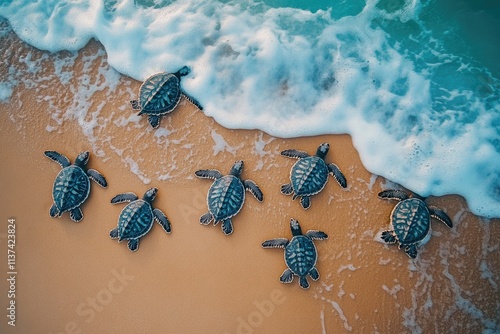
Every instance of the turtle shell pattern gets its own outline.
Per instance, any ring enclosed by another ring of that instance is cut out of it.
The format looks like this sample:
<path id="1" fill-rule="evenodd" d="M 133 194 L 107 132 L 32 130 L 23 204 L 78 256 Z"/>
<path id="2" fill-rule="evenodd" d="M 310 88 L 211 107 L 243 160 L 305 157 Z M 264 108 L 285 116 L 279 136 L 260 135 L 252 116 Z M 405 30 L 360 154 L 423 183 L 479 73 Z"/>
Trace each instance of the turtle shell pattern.
<path id="1" fill-rule="evenodd" d="M 140 87 L 140 95 L 139 99 L 141 108 L 143 113 L 157 115 L 165 114 L 171 111 L 176 107 L 180 100 L 181 96 L 180 81 L 175 75 L 168 73 L 159 73 L 161 74 L 156 74 L 147 79 Z"/>
<path id="2" fill-rule="evenodd" d="M 391 216 L 391 220 L 392 226 L 400 244 L 403 245 L 408 245 L 416 243 L 424 239 L 428 233 L 430 228 L 430 215 L 427 207 L 422 200 L 415 198 L 404 200 L 398 203 L 393 210 Z"/>
<path id="3" fill-rule="evenodd" d="M 128 204 L 121 212 L 118 221 L 118 228 L 120 239 L 134 239 L 139 238 L 149 232 L 153 224 L 154 218 L 151 205 L 147 202 L 141 199 L 139 199 Z"/>
<path id="4" fill-rule="evenodd" d="M 293 166 L 291 172 L 291 182 L 296 196 L 307 196 L 316 194 L 324 188 L 328 179 L 329 170 L 323 159 L 313 156 L 299 159 Z"/>
<path id="5" fill-rule="evenodd" d="M 306 276 L 315 265 L 317 260 L 317 253 L 315 245 L 311 239 L 303 235 L 299 235 L 294 237 L 285 248 L 285 254 L 284 252 L 285 261 L 287 265 L 293 273 L 299 276 Z"/>
<path id="6" fill-rule="evenodd" d="M 54 182 L 52 193 L 55 205 L 61 212 L 68 211 L 80 206 L 88 197 L 90 190 L 90 181 L 87 175 L 80 167 L 72 165 L 62 169 L 58 174 Z"/>
<path id="7" fill-rule="evenodd" d="M 210 188 L 207 196 L 208 208 L 213 215 L 216 222 L 229 218 L 237 214 L 240 210 L 244 202 L 245 194 L 245 189 L 240 179 L 232 175 L 228 175 L 220 178 L 215 181 Z"/>

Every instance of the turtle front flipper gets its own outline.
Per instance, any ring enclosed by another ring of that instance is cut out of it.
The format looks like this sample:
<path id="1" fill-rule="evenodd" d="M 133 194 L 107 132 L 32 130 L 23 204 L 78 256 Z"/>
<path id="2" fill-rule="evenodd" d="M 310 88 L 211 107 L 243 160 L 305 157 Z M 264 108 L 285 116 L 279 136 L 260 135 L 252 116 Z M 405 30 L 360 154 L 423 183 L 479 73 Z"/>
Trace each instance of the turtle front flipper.
<path id="1" fill-rule="evenodd" d="M 450 228 L 454 227 L 453 226 L 452 220 L 450 218 L 445 212 L 438 208 L 433 206 L 428 206 L 428 211 L 429 209 L 430 216 L 440 221 Z"/>
<path id="2" fill-rule="evenodd" d="M 255 182 L 251 180 L 246 180 L 242 183 L 244 183 L 245 190 L 249 191 L 259 202 L 262 202 L 263 200 L 263 194 L 262 192 Z"/>
<path id="3" fill-rule="evenodd" d="M 291 283 L 293 280 L 293 273 L 288 267 L 282 274 L 280 277 L 280 282 L 285 283 Z"/>
<path id="4" fill-rule="evenodd" d="M 394 231 L 388 230 L 387 231 L 383 231 L 381 234 L 381 238 L 385 243 L 390 244 L 396 243 L 397 241 L 396 235 Z"/>
<path id="5" fill-rule="evenodd" d="M 62 212 L 58 209 L 55 203 L 51 206 L 49 213 L 50 216 L 54 218 L 56 217 L 60 217 Z"/>
<path id="6" fill-rule="evenodd" d="M 79 207 L 75 208 L 70 211 L 70 218 L 75 222 L 80 222 L 83 218 L 83 213 Z"/>
<path id="7" fill-rule="evenodd" d="M 89 169 L 87 172 L 87 174 L 91 180 L 92 180 L 102 187 L 106 189 L 108 185 L 106 180 L 104 176 L 96 170 L 94 169 Z"/>
<path id="8" fill-rule="evenodd" d="M 314 267 L 310 270 L 309 274 L 314 281 L 317 281 L 318 280 L 320 276 L 318 271 L 316 267 Z"/>
<path id="9" fill-rule="evenodd" d="M 130 251 L 134 252 L 138 250 L 139 246 L 139 239 L 130 239 L 127 245 Z"/>
<path id="10" fill-rule="evenodd" d="M 231 219 L 227 219 L 222 222 L 221 227 L 222 230 L 225 235 L 230 235 L 233 231 L 233 225 Z"/>
<path id="11" fill-rule="evenodd" d="M 71 164 L 68 158 L 65 156 L 55 151 L 45 151 L 44 154 L 47 157 L 57 163 L 63 168 L 70 166 Z"/>
<path id="12" fill-rule="evenodd" d="M 206 213 L 200 217 L 200 224 L 205 225 L 207 225 L 211 223 L 214 218 L 212 214 L 213 213 L 208 212 Z"/>
<path id="13" fill-rule="evenodd" d="M 301 199 L 301 205 L 304 209 L 308 209 L 309 208 L 311 204 L 310 197 L 308 196 L 302 196 Z"/>
<path id="14" fill-rule="evenodd" d="M 195 172 L 195 175 L 200 178 L 212 179 L 215 180 L 221 178 L 223 175 L 217 170 L 212 170 L 208 169 L 206 170 L 199 170 Z"/>
<path id="15" fill-rule="evenodd" d="M 109 233 L 110 238 L 113 239 L 118 239 L 119 237 L 119 231 L 118 233 L 119 229 L 117 228 L 113 228 L 115 229 L 112 229 Z"/>
<path id="16" fill-rule="evenodd" d="M 284 156 L 291 158 L 301 159 L 302 158 L 308 157 L 309 155 L 307 152 L 298 150 L 290 149 L 289 150 L 285 150 L 281 152 L 281 155 Z"/>
<path id="17" fill-rule="evenodd" d="M 262 243 L 262 247 L 265 248 L 284 248 L 288 245 L 289 241 L 288 239 L 284 238 L 274 238 L 276 239 L 267 240 Z"/>
<path id="18" fill-rule="evenodd" d="M 160 116 L 154 115 L 149 115 L 148 117 L 148 121 L 152 127 L 154 129 L 158 128 L 160 123 Z"/>
<path id="19" fill-rule="evenodd" d="M 411 244 L 413 245 L 409 245 L 404 248 L 405 253 L 411 258 L 413 259 L 416 258 L 417 254 L 417 248 L 416 244 Z"/>
<path id="20" fill-rule="evenodd" d="M 291 183 L 287 183 L 289 184 L 283 184 L 280 189 L 282 194 L 286 195 L 290 195 L 293 194 L 293 188 Z"/>
<path id="21" fill-rule="evenodd" d="M 328 239 L 328 235 L 325 233 L 321 231 L 315 230 L 309 230 L 305 235 L 314 240 L 323 240 Z"/>
<path id="22" fill-rule="evenodd" d="M 308 289 L 309 287 L 309 283 L 306 276 L 301 276 L 299 281 L 299 285 L 304 289 Z"/>
<path id="23" fill-rule="evenodd" d="M 138 100 L 131 100 L 130 102 L 132 109 L 136 111 L 141 110 L 141 108 Z"/>
<path id="24" fill-rule="evenodd" d="M 384 190 L 380 192 L 379 191 L 378 197 L 384 199 L 395 199 L 401 201 L 405 200 L 409 198 L 409 195 L 405 192 L 401 190 L 387 189 L 389 190 Z"/>
<path id="25" fill-rule="evenodd" d="M 330 173 L 341 187 L 344 188 L 348 187 L 347 186 L 347 182 L 345 177 L 336 164 L 332 163 L 328 165 L 328 168 Z"/>
<path id="26" fill-rule="evenodd" d="M 170 233 L 171 231 L 171 225 L 165 214 L 159 209 L 154 208 L 153 213 L 158 222 L 162 227 L 165 231 L 166 233 Z"/>
<path id="27" fill-rule="evenodd" d="M 195 99 L 184 92 L 182 93 L 186 100 L 187 100 L 195 106 L 200 110 L 203 110 L 203 108 L 199 102 Z"/>
<path id="28" fill-rule="evenodd" d="M 135 193 L 129 192 L 125 193 L 119 194 L 112 198 L 111 201 L 112 204 L 117 204 L 126 202 L 130 202 L 134 201 L 138 199 L 138 197 Z"/>

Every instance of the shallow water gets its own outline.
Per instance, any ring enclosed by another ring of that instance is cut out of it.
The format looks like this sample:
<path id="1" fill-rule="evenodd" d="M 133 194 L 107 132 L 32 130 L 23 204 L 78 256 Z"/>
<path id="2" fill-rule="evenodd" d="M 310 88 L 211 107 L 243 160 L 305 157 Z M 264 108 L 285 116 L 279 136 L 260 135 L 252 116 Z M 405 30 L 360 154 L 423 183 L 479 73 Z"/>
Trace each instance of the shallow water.
<path id="1" fill-rule="evenodd" d="M 32 3 L 27 0 L 5 3 L 0 6 L 0 15 L 7 18 L 18 36 L 38 48 L 52 51 L 81 49 L 93 37 L 105 46 L 110 65 L 119 72 L 141 80 L 154 73 L 166 70 L 174 71 L 187 63 L 194 71 L 182 81 L 183 87 L 203 104 L 205 113 L 227 128 L 260 129 L 273 136 L 288 137 L 334 133 L 350 133 L 367 169 L 376 174 L 384 176 L 424 196 L 456 193 L 464 196 L 474 213 L 490 217 L 500 217 L 500 118 L 498 56 L 498 6 L 491 2 L 471 3 L 467 2 L 374 0 L 363 2 L 319 2 L 312 8 L 301 3 L 268 2 L 170 1 L 92 1 L 88 3 L 60 2 Z M 0 97 L 8 101 L 15 81 L 0 82 Z M 82 124 L 91 139 L 93 123 Z"/>

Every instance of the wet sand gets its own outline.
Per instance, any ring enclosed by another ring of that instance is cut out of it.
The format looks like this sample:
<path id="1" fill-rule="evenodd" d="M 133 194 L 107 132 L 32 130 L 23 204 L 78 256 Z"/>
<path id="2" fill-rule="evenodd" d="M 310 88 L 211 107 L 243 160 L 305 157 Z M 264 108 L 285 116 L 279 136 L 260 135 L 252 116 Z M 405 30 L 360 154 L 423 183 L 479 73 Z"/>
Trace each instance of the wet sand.
<path id="1" fill-rule="evenodd" d="M 10 33 L 1 37 L 4 52 L 0 64 L 0 74 L 11 81 L 13 68 L 25 78 L 16 85 L 8 103 L 0 103 L 1 175 L 1 209 L 0 253 L 5 255 L 1 271 L 7 276 L 7 220 L 14 217 L 16 222 L 16 327 L 8 326 L 6 280 L 2 280 L 0 332 L 5 333 L 371 333 L 474 333 L 499 330 L 500 219 L 488 220 L 472 215 L 461 196 L 430 197 L 429 203 L 444 209 L 456 224 L 452 230 L 434 220 L 432 238 L 420 251 L 417 260 L 411 260 L 395 246 L 386 246 L 374 240 L 377 233 L 387 228 L 390 213 L 395 203 L 377 199 L 377 192 L 391 183 L 366 171 L 348 135 L 329 135 L 306 138 L 278 139 L 256 130 L 230 130 L 222 127 L 184 100 L 175 111 L 162 119 L 159 130 L 152 130 L 144 117 L 135 117 L 127 101 L 136 97 L 141 83 L 118 74 L 110 69 L 100 43 L 92 42 L 77 55 L 67 52 L 52 54 L 27 46 Z M 194 170 L 212 168 L 227 173 L 235 161 L 241 159 L 246 163 L 242 178 L 254 180 L 264 192 L 264 201 L 259 204 L 248 192 L 243 210 L 233 219 L 234 234 L 224 236 L 219 226 L 201 226 L 197 220 L 207 210 L 206 195 L 212 181 L 194 178 Z M 88 150 L 92 153 L 88 166 L 103 173 L 110 184 L 106 190 L 92 183 L 91 195 L 82 207 L 84 218 L 81 223 L 73 223 L 66 212 L 59 220 L 49 217 L 52 184 L 61 167 L 43 156 L 44 150 L 56 150 L 66 155 L 73 162 L 79 152 Z M 321 193 L 313 197 L 310 210 L 303 210 L 298 201 L 279 193 L 280 184 L 289 182 L 289 172 L 295 160 L 280 156 L 280 150 L 294 148 L 313 153 L 322 142 L 328 142 L 331 148 L 326 160 L 337 164 L 346 176 L 349 187 L 343 191 L 332 178 Z M 172 234 L 166 234 L 157 223 L 141 241 L 139 249 L 135 254 L 108 236 L 109 230 L 114 228 L 124 204 L 112 205 L 109 200 L 118 193 L 132 191 L 140 196 L 152 186 L 160 188 L 154 206 L 165 212 L 172 224 Z M 278 279 L 285 268 L 282 249 L 262 249 L 260 245 L 266 238 L 291 237 L 289 223 L 291 217 L 298 219 L 303 230 L 316 229 L 328 233 L 329 240 L 315 242 L 319 255 L 317 267 L 322 277 L 307 290 L 300 289 L 296 277 L 291 284 L 281 284 Z M 65 66 L 75 74 L 66 80 L 53 61 L 70 59 Z M 44 70 L 29 72 L 32 64 L 39 65 Z"/>

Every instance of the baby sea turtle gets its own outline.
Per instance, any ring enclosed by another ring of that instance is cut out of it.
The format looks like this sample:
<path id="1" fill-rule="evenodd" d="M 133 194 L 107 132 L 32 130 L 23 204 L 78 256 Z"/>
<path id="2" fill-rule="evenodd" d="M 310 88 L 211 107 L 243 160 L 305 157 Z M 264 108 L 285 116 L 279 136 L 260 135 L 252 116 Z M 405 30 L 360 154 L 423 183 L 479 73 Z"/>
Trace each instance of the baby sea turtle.
<path id="1" fill-rule="evenodd" d="M 233 231 L 233 227 L 231 219 L 234 216 L 240 211 L 244 203 L 245 197 L 245 190 L 250 191 L 255 198 L 262 203 L 263 199 L 263 194 L 255 182 L 251 180 L 246 180 L 242 181 L 240 178 L 244 165 L 243 161 L 237 161 L 232 167 L 228 175 L 224 176 L 217 170 L 199 170 L 195 172 L 196 177 L 212 179 L 215 180 L 209 189 L 207 197 L 208 212 L 201 216 L 200 223 L 206 225 L 213 221 L 215 226 L 222 221 L 221 228 L 225 235 L 230 235 Z"/>
<path id="2" fill-rule="evenodd" d="M 83 152 L 78 155 L 73 165 L 67 157 L 55 151 L 45 151 L 44 155 L 50 159 L 58 163 L 62 168 L 56 177 L 53 187 L 52 194 L 54 203 L 50 209 L 49 213 L 51 217 L 60 217 L 63 212 L 69 211 L 71 219 L 76 222 L 80 222 L 83 218 L 83 214 L 80 207 L 88 197 L 90 192 L 90 180 L 93 180 L 103 188 L 107 188 L 107 182 L 103 175 L 93 169 L 86 170 L 85 167 L 89 159 L 89 152 Z"/>
<path id="3" fill-rule="evenodd" d="M 131 105 L 134 110 L 140 110 L 139 115 L 147 114 L 149 122 L 153 128 L 157 128 L 160 122 L 160 118 L 164 115 L 173 111 L 179 103 L 182 95 L 199 109 L 203 110 L 202 106 L 194 99 L 181 90 L 180 83 L 181 77 L 189 74 L 190 70 L 186 65 L 178 71 L 174 73 L 160 73 L 153 75 L 144 81 L 140 88 L 139 99 L 130 101 Z"/>
<path id="4" fill-rule="evenodd" d="M 111 239 L 118 239 L 118 243 L 124 240 L 128 240 L 128 247 L 130 251 L 137 251 L 139 244 L 139 239 L 148 233 L 152 229 L 155 218 L 167 234 L 171 232 L 171 225 L 165 214 L 158 208 L 153 209 L 151 205 L 156 196 L 158 188 L 149 188 L 140 200 L 136 194 L 129 192 L 116 195 L 111 201 L 112 204 L 130 202 L 121 212 L 118 221 L 118 226 L 109 233 Z"/>
<path id="5" fill-rule="evenodd" d="M 291 183 L 285 184 L 281 186 L 281 193 L 288 195 L 293 194 L 293 199 L 301 196 L 301 205 L 304 209 L 308 209 L 311 205 L 310 196 L 317 194 L 324 188 L 327 183 L 329 174 L 331 174 L 343 189 L 347 187 L 346 178 L 335 163 L 326 164 L 325 158 L 329 150 L 329 143 L 323 143 L 318 148 L 315 156 L 309 156 L 307 152 L 296 150 L 287 150 L 280 152 L 283 156 L 300 159 L 293 165 L 290 174 Z"/>
<path id="6" fill-rule="evenodd" d="M 430 237 L 430 218 L 435 218 L 443 223 L 450 228 L 454 225 L 448 215 L 444 211 L 432 206 L 427 206 L 423 199 L 415 197 L 410 198 L 410 195 L 403 191 L 399 190 L 384 190 L 378 194 L 379 198 L 386 199 L 395 199 L 399 201 L 392 211 L 390 219 L 392 230 L 383 231 L 380 238 L 387 244 L 399 243 L 399 249 L 403 248 L 406 254 L 411 258 L 416 258 L 418 246 L 425 243 Z"/>
<path id="7" fill-rule="evenodd" d="M 294 275 L 300 276 L 299 284 L 304 289 L 310 288 L 307 278 L 309 274 L 314 281 L 319 280 L 319 272 L 315 266 L 317 261 L 317 251 L 315 246 L 313 240 L 323 240 L 328 238 L 327 234 L 321 231 L 313 230 L 309 230 L 304 236 L 298 221 L 292 218 L 290 222 L 291 231 L 293 236 L 290 241 L 284 238 L 278 238 L 265 241 L 261 244 L 263 248 L 285 248 L 284 256 L 286 264 L 288 267 L 283 273 L 280 278 L 281 283 L 291 283 Z"/>

